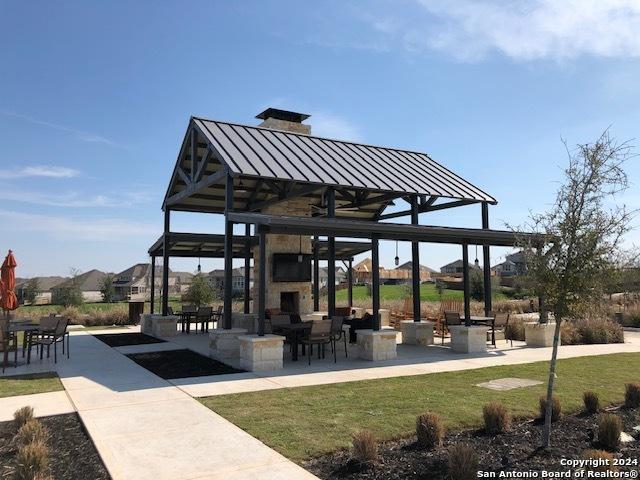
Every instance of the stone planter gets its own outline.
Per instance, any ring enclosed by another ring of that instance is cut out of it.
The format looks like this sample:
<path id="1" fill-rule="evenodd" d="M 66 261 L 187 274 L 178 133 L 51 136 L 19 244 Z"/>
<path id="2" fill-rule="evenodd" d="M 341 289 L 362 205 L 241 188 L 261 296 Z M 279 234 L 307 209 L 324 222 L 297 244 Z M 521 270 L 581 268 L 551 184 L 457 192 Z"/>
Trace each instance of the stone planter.
<path id="1" fill-rule="evenodd" d="M 215 359 L 223 362 L 227 360 L 231 360 L 240 358 L 240 344 L 239 337 L 247 334 L 247 330 L 242 328 L 234 328 L 230 329 L 216 329 L 209 332 L 209 352 L 211 357 Z"/>
<path id="2" fill-rule="evenodd" d="M 158 338 L 177 336 L 177 324 L 179 320 L 179 317 L 174 315 L 163 316 L 160 314 L 143 314 L 140 321 L 141 327 L 141 332 Z"/>
<path id="3" fill-rule="evenodd" d="M 283 368 L 283 349 L 285 337 L 277 335 L 268 334 L 261 337 L 257 335 L 243 335 L 238 337 L 240 345 L 240 365 L 242 369 L 249 371 L 262 371 L 279 370 Z"/>
<path id="4" fill-rule="evenodd" d="M 448 328 L 451 334 L 451 347 L 454 352 L 463 353 L 479 353 L 487 351 L 487 333 L 490 327 L 486 326 L 478 325 L 467 326 L 463 325 L 453 325 Z"/>
<path id="5" fill-rule="evenodd" d="M 151 318 L 154 314 L 142 314 L 140 320 L 140 325 L 141 333 L 148 335 L 152 335 L 152 325 Z"/>
<path id="6" fill-rule="evenodd" d="M 376 331 L 369 329 L 360 329 L 356 331 L 357 339 L 357 343 L 359 351 L 359 358 L 367 360 L 375 361 L 395 359 L 397 355 L 396 331 L 387 329 Z"/>
<path id="7" fill-rule="evenodd" d="M 538 322 L 525 322 L 525 339 L 527 346 L 534 347 L 552 347 L 553 345 L 554 335 L 556 324 L 555 322 L 551 323 L 551 322 L 542 324 Z M 560 344 L 560 338 L 559 340 L 559 346 Z"/>
<path id="8" fill-rule="evenodd" d="M 410 320 L 401 322 L 402 342 L 403 344 L 412 345 L 430 345 L 434 343 L 434 329 L 435 323 L 430 321 L 425 321 L 415 322 Z"/>

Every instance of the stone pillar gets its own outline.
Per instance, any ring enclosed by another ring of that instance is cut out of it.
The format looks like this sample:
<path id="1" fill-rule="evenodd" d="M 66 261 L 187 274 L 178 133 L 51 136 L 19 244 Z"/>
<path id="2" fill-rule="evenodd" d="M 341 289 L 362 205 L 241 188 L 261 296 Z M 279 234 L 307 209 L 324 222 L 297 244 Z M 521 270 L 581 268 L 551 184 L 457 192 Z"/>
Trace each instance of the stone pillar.
<path id="1" fill-rule="evenodd" d="M 555 322 L 542 323 L 536 322 L 525 322 L 525 339 L 527 346 L 536 347 L 552 347 L 553 345 L 554 335 L 556 324 Z M 559 338 L 559 346 L 561 342 Z"/>
<path id="2" fill-rule="evenodd" d="M 373 361 L 388 360 L 395 359 L 397 355 L 396 331 L 387 329 L 381 330 L 362 329 L 356 331 L 357 339 L 357 343 L 359 351 L 359 358 Z"/>
<path id="3" fill-rule="evenodd" d="M 242 328 L 234 328 L 228 329 L 219 328 L 209 332 L 209 348 L 210 356 L 215 359 L 224 362 L 224 361 L 238 359 L 240 356 L 240 342 L 239 337 L 243 336 L 247 334 L 247 330 Z"/>
<path id="4" fill-rule="evenodd" d="M 153 312 L 149 314 L 142 314 L 140 318 L 140 325 L 141 333 L 148 335 L 152 335 L 152 325 L 150 317 L 153 316 Z"/>
<path id="5" fill-rule="evenodd" d="M 434 343 L 434 329 L 435 323 L 430 321 L 423 321 L 417 322 L 410 320 L 401 322 L 402 342 L 403 344 L 412 345 L 430 345 Z"/>
<path id="6" fill-rule="evenodd" d="M 481 325 L 474 325 L 470 326 L 460 325 L 453 325 L 448 328 L 451 334 L 451 347 L 453 351 L 461 353 L 479 353 L 487 351 L 487 332 L 490 327 Z"/>
<path id="7" fill-rule="evenodd" d="M 141 332 L 158 338 L 165 337 L 177 336 L 177 324 L 180 317 L 173 315 L 164 316 L 160 314 L 146 314 L 141 317 Z"/>
<path id="8" fill-rule="evenodd" d="M 258 329 L 258 315 L 251 313 L 246 314 L 242 313 L 238 313 L 234 312 L 232 316 L 232 328 L 237 329 L 245 329 L 247 333 L 252 334 L 257 333 Z"/>
<path id="9" fill-rule="evenodd" d="M 271 334 L 267 334 L 263 336 L 253 335 L 244 335 L 238 337 L 240 345 L 240 365 L 242 369 L 249 371 L 264 371 L 279 370 L 283 368 L 284 345 L 285 337 Z"/>

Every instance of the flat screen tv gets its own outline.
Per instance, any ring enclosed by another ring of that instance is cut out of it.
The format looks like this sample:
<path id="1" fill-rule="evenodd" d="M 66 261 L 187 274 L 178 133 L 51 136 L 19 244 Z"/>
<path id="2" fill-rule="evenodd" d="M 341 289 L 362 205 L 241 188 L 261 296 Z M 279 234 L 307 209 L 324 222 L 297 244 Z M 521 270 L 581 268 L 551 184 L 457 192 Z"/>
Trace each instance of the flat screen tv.
<path id="1" fill-rule="evenodd" d="M 303 253 L 301 262 L 299 262 L 299 254 L 277 253 L 273 255 L 273 282 L 310 282 L 312 276 L 311 261 L 312 255 Z"/>

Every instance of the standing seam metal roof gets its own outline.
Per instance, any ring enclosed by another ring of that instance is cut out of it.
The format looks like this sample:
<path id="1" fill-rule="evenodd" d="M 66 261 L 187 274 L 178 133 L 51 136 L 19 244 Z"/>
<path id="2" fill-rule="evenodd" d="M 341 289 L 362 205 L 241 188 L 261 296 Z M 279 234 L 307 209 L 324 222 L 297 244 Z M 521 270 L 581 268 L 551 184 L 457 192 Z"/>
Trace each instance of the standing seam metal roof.
<path id="1" fill-rule="evenodd" d="M 452 198 L 456 199 L 497 203 L 496 199 L 433 160 L 425 153 L 374 146 L 258 127 L 248 126 L 193 117 L 193 122 L 216 150 L 234 175 L 330 185 L 341 187 Z"/>

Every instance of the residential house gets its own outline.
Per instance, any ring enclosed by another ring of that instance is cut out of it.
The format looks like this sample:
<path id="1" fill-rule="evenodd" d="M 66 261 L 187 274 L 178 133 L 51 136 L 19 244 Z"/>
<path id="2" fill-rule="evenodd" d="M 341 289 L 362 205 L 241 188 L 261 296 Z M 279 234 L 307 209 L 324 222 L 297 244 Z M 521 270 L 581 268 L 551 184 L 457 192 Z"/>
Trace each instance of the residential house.
<path id="1" fill-rule="evenodd" d="M 520 251 L 506 256 L 505 261 L 496 265 L 492 269 L 496 275 L 500 275 L 501 277 L 518 276 L 525 275 L 527 271 L 526 262 L 526 254 L 522 251 Z"/>
<path id="2" fill-rule="evenodd" d="M 406 283 L 410 283 L 412 278 L 411 261 L 393 269 L 387 269 L 381 266 L 379 269 L 380 282 L 389 284 Z M 371 258 L 366 258 L 353 267 L 354 271 L 354 282 L 361 284 L 371 284 L 372 263 Z M 421 265 L 420 272 L 420 282 L 428 281 L 431 277 L 430 268 Z"/>
<path id="3" fill-rule="evenodd" d="M 419 268 L 421 281 L 426 281 L 431 280 L 434 274 L 439 274 L 436 270 L 432 269 L 429 267 L 421 264 Z M 408 261 L 396 267 L 396 270 L 407 271 L 411 274 L 412 270 L 412 261 Z"/>
<path id="4" fill-rule="evenodd" d="M 34 277 L 38 282 L 38 287 L 40 291 L 35 300 L 35 304 L 47 304 L 51 303 L 52 297 L 52 288 L 69 279 L 68 277 L 54 276 L 48 276 L 46 277 Z M 16 295 L 20 304 L 24 304 L 26 295 L 26 291 L 28 284 L 32 279 L 21 279 L 16 282 Z"/>
<path id="5" fill-rule="evenodd" d="M 338 285 L 347 281 L 347 273 L 346 269 L 341 266 L 335 266 L 335 284 Z M 325 288 L 328 284 L 328 267 L 319 267 L 319 284 L 320 288 Z"/>
<path id="6" fill-rule="evenodd" d="M 172 275 L 176 277 L 176 281 L 179 286 L 180 292 L 182 294 L 186 293 L 191 285 L 194 274 L 187 272 L 172 272 Z"/>
<path id="7" fill-rule="evenodd" d="M 441 274 L 453 277 L 462 277 L 464 264 L 462 260 L 460 259 L 445 265 L 440 268 Z M 474 269 L 480 269 L 480 266 L 477 266 L 474 264 L 469 263 L 469 267 L 470 271 Z"/>
<path id="8" fill-rule="evenodd" d="M 125 301 L 135 300 L 136 301 L 143 301 L 150 298 L 151 288 L 151 263 L 138 263 L 115 275 L 113 283 L 115 291 L 115 296 L 116 300 Z M 182 279 L 184 276 L 187 289 L 191 281 L 192 275 L 185 272 L 173 272 L 169 269 L 169 294 L 176 294 L 183 293 Z M 156 265 L 155 278 L 155 286 L 156 292 L 160 292 L 162 285 L 162 268 Z"/>
<path id="9" fill-rule="evenodd" d="M 243 266 L 232 270 L 232 294 L 235 296 L 240 296 L 244 295 L 245 281 L 245 271 Z M 224 269 L 216 269 L 209 272 L 207 277 L 209 282 L 217 295 L 222 295 L 224 288 Z M 249 288 L 253 288 L 253 268 L 250 268 L 249 274 L 250 280 Z"/>
<path id="10" fill-rule="evenodd" d="M 56 304 L 60 303 L 60 294 L 63 289 L 70 286 L 74 281 L 80 290 L 84 301 L 87 302 L 95 302 L 102 301 L 102 296 L 100 289 L 102 283 L 107 274 L 107 273 L 94 269 L 66 280 L 58 284 L 51 288 L 51 303 Z"/>

